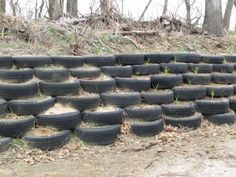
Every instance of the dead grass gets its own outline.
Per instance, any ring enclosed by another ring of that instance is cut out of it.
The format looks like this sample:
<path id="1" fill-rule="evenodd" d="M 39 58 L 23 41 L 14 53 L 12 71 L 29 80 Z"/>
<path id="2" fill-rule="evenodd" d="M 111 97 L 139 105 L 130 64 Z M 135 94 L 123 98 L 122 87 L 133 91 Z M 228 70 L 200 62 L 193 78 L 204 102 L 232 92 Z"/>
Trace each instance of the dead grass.
<path id="1" fill-rule="evenodd" d="M 4 30 L 0 38 L 1 45 L 0 46 L 0 55 L 39 55 L 43 54 L 48 55 L 107 55 L 117 53 L 130 53 L 153 52 L 195 52 L 205 54 L 229 54 L 236 53 L 236 34 L 227 35 L 223 38 L 214 37 L 205 35 L 192 35 L 184 34 L 181 32 L 175 32 L 169 33 L 157 28 L 159 35 L 153 36 L 137 36 L 133 35 L 127 36 L 117 35 L 113 33 L 116 31 L 116 24 L 108 28 L 100 23 L 91 26 L 81 25 L 75 25 L 65 22 L 54 22 L 27 20 L 14 17 L 4 17 L 0 22 L 0 27 Z"/>

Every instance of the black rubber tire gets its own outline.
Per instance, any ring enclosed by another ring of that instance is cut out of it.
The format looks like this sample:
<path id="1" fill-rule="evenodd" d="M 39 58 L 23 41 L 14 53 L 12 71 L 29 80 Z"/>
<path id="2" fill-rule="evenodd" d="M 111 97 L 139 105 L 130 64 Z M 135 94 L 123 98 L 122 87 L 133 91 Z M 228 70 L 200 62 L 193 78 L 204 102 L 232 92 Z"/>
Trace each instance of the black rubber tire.
<path id="1" fill-rule="evenodd" d="M 79 128 L 81 127 L 76 128 L 75 132 L 76 134 L 81 140 L 86 142 L 87 143 L 97 145 L 107 145 L 112 144 L 116 141 L 117 137 L 117 136 L 120 132 L 120 125 L 118 124 L 116 125 L 109 125 L 100 127 L 92 128 Z"/>
<path id="2" fill-rule="evenodd" d="M 154 136 L 160 133 L 164 130 L 164 124 L 162 119 L 160 119 L 155 121 L 149 122 L 143 122 L 131 123 L 131 129 L 134 134 L 138 136 L 145 137 L 150 136 Z"/>
<path id="3" fill-rule="evenodd" d="M 32 82 L 28 83 L 12 84 L 8 83 L 0 84 L 0 97 L 5 99 L 7 100 L 16 99 L 24 97 L 28 97 L 36 95 L 38 92 L 38 86 L 36 82 Z"/>
<path id="4" fill-rule="evenodd" d="M 232 63 L 236 63 L 236 55 L 224 55 L 225 60 L 228 62 Z"/>
<path id="5" fill-rule="evenodd" d="M 76 77 L 79 79 L 90 78 L 96 78 L 100 76 L 101 74 L 101 69 L 99 68 L 94 67 L 94 69 L 82 70 L 81 69 L 81 68 L 70 69 L 70 72 L 71 76 Z"/>
<path id="6" fill-rule="evenodd" d="M 230 110 L 229 112 L 221 114 L 216 114 L 208 116 L 205 116 L 206 119 L 211 122 L 219 125 L 222 124 L 233 124 L 235 122 L 236 116 L 234 112 Z"/>
<path id="7" fill-rule="evenodd" d="M 187 73 L 188 71 L 188 64 L 186 63 L 161 63 L 161 66 L 160 64 L 162 72 L 165 72 L 163 71 L 167 68 L 169 71 L 167 72 L 176 74 Z"/>
<path id="8" fill-rule="evenodd" d="M 34 71 L 34 75 L 39 79 L 44 81 L 53 82 L 63 82 L 69 79 L 70 74 L 69 70 L 65 68 L 55 69 L 39 68 L 35 68 Z"/>
<path id="9" fill-rule="evenodd" d="M 0 116 L 4 115 L 9 112 L 8 109 L 8 102 L 6 100 L 0 99 Z"/>
<path id="10" fill-rule="evenodd" d="M 236 74 L 234 73 L 213 73 L 212 76 L 212 82 L 219 84 L 236 84 Z"/>
<path id="11" fill-rule="evenodd" d="M 78 56 L 52 56 L 51 59 L 52 60 L 52 64 L 62 66 L 66 68 L 73 68 L 80 67 L 84 65 L 84 59 L 83 61 L 82 57 Z"/>
<path id="12" fill-rule="evenodd" d="M 89 122 L 94 123 L 98 125 L 107 125 L 122 124 L 122 123 L 124 119 L 124 113 L 123 109 L 117 108 L 117 110 L 107 111 L 102 112 L 90 111 L 86 111 L 82 113 L 82 120 L 85 122 Z"/>
<path id="13" fill-rule="evenodd" d="M 206 85 L 211 83 L 211 78 L 212 78 L 211 74 L 198 74 L 190 73 L 187 73 L 183 74 L 183 79 L 184 83 L 198 85 Z"/>
<path id="14" fill-rule="evenodd" d="M 62 96 L 68 94 L 75 94 L 79 93 L 80 88 L 80 84 L 79 81 L 59 83 L 50 82 L 40 81 L 39 84 L 39 88 L 41 92 L 45 95 L 54 96 Z"/>
<path id="15" fill-rule="evenodd" d="M 206 96 L 206 88 L 202 86 L 193 86 L 195 87 L 191 86 L 190 87 L 188 86 L 180 86 L 178 87 L 174 87 L 173 90 L 175 98 L 179 100 L 180 101 L 193 101 L 201 99 L 204 99 Z"/>
<path id="16" fill-rule="evenodd" d="M 170 63 L 173 59 L 174 61 L 174 54 L 172 53 L 154 53 L 152 54 L 145 54 L 145 60 L 150 63 Z"/>
<path id="17" fill-rule="evenodd" d="M 22 138 L 27 142 L 27 144 L 32 147 L 43 150 L 48 150 L 48 151 L 60 148 L 69 142 L 70 138 L 70 134 L 71 134 L 69 130 L 63 130 L 65 131 L 61 131 L 53 135 L 49 136 L 33 136 L 27 135 Z"/>
<path id="18" fill-rule="evenodd" d="M 14 63 L 12 57 L 10 56 L 0 56 L 0 69 L 8 69 L 12 68 Z"/>
<path id="19" fill-rule="evenodd" d="M 144 64 L 144 54 L 122 54 L 118 55 L 115 55 L 116 61 L 117 64 L 124 65 L 140 65 Z"/>
<path id="20" fill-rule="evenodd" d="M 191 63 L 200 63 L 201 61 L 201 55 L 194 53 L 178 53 L 174 55 L 175 57 L 176 62 Z"/>
<path id="21" fill-rule="evenodd" d="M 89 80 L 81 79 L 80 82 L 81 86 L 83 89 L 84 90 L 90 93 L 101 93 L 115 90 L 116 86 L 116 80 L 112 78 L 108 79 L 110 80 Z"/>
<path id="22" fill-rule="evenodd" d="M 49 115 L 39 114 L 37 117 L 37 122 L 39 125 L 46 126 L 51 126 L 56 128 L 59 130 L 74 130 L 76 127 L 81 121 L 81 115 L 79 111 L 73 111 L 75 112 L 70 112 L 66 113 Z"/>
<path id="23" fill-rule="evenodd" d="M 230 108 L 234 111 L 236 111 L 236 97 L 235 96 L 231 96 L 230 98 L 229 96 L 229 100 Z"/>
<path id="24" fill-rule="evenodd" d="M 143 75 L 158 74 L 160 71 L 160 65 L 158 64 L 146 64 L 144 65 L 133 65 L 133 71 L 135 75 Z"/>
<path id="25" fill-rule="evenodd" d="M 213 64 L 213 71 L 215 72 L 228 73 L 232 73 L 234 70 L 234 65 L 232 64 Z"/>
<path id="26" fill-rule="evenodd" d="M 189 71 L 193 72 L 202 73 L 212 73 L 213 71 L 213 65 L 211 64 L 201 63 L 197 64 L 189 63 L 189 67 L 188 65 Z"/>
<path id="27" fill-rule="evenodd" d="M 69 105 L 80 111 L 90 110 L 94 109 L 100 105 L 101 104 L 101 100 L 99 95 L 88 95 L 84 96 L 57 96 L 56 99 L 58 103 Z"/>
<path id="28" fill-rule="evenodd" d="M 14 63 L 15 64 L 17 68 L 28 68 L 43 67 L 47 65 L 50 65 L 51 64 L 51 60 L 50 57 L 46 56 L 15 56 L 17 57 L 13 57 Z"/>
<path id="29" fill-rule="evenodd" d="M 224 57 L 219 55 L 202 55 L 202 62 L 206 63 L 217 64 L 222 64 L 224 60 Z"/>
<path id="30" fill-rule="evenodd" d="M 83 56 L 82 58 L 84 59 L 85 63 L 89 65 L 101 67 L 102 66 L 114 66 L 116 62 L 115 56 Z"/>
<path id="31" fill-rule="evenodd" d="M 183 84 L 183 76 L 179 74 L 180 75 L 169 74 L 167 75 L 153 75 L 149 78 L 151 78 L 151 86 L 153 87 L 157 87 L 161 89 L 169 89 Z"/>
<path id="32" fill-rule="evenodd" d="M 13 83 L 25 82 L 31 80 L 33 77 L 33 70 L 31 69 L 23 69 L 19 70 L 0 70 L 0 80 L 1 80 Z"/>
<path id="33" fill-rule="evenodd" d="M 195 114 L 189 117 L 176 117 L 178 118 L 174 117 L 164 116 L 164 121 L 166 125 L 170 125 L 176 127 L 185 127 L 196 128 L 200 127 L 202 118 L 202 115 L 199 113 L 195 113 Z"/>
<path id="34" fill-rule="evenodd" d="M 154 121 L 162 118 L 162 108 L 160 106 L 156 105 L 153 105 L 149 107 L 131 107 L 125 108 L 125 111 L 127 115 L 128 119 L 143 121 L 147 122 L 150 121 Z"/>
<path id="35" fill-rule="evenodd" d="M 144 91 L 150 89 L 151 84 L 151 80 L 148 78 L 149 79 L 144 78 L 144 79 L 139 78 L 141 79 L 131 78 L 124 78 L 116 77 L 116 82 L 117 86 L 121 89 L 128 89 L 134 91 Z"/>
<path id="36" fill-rule="evenodd" d="M 156 105 L 166 104 L 170 103 L 174 101 L 174 95 L 172 90 L 159 90 L 155 92 L 142 92 L 141 94 L 144 102 L 148 104 L 158 104 Z"/>
<path id="37" fill-rule="evenodd" d="M 163 104 L 162 107 L 164 115 L 172 117 L 188 117 L 194 115 L 194 114 L 196 111 L 195 103 L 193 102 L 185 102 L 181 103 L 180 101 L 180 104 Z"/>
<path id="38" fill-rule="evenodd" d="M 34 116 L 28 116 L 23 119 L 11 120 L 9 120 L 5 119 L 0 121 L 0 135 L 2 136 L 14 138 L 20 138 L 29 130 L 34 127 L 35 121 Z"/>
<path id="39" fill-rule="evenodd" d="M 210 85 L 206 86 L 206 88 L 207 96 L 211 97 L 212 96 L 211 94 L 213 90 L 214 93 L 214 97 L 228 97 L 234 95 L 234 87 L 231 85 Z"/>
<path id="40" fill-rule="evenodd" d="M 55 98 L 49 97 L 48 98 L 41 100 L 23 100 L 25 99 L 17 100 L 12 100 L 8 102 L 9 110 L 17 115 L 21 116 L 24 115 L 36 115 L 40 114 L 40 113 L 45 111 L 51 107 L 55 104 Z"/>
<path id="41" fill-rule="evenodd" d="M 200 112 L 204 115 L 205 115 L 222 114 L 228 112 L 229 108 L 229 100 L 225 98 L 218 98 L 214 99 L 200 100 L 198 100 L 196 102 L 196 107 L 199 112 Z"/>
<path id="42" fill-rule="evenodd" d="M 129 107 L 130 106 L 137 105 L 141 103 L 141 97 L 140 93 L 136 92 L 128 92 L 126 93 L 103 93 L 100 95 L 103 101 L 103 104 L 108 105 L 114 105 L 121 108 Z"/>
<path id="43" fill-rule="evenodd" d="M 131 66 L 105 66 L 101 67 L 102 72 L 106 75 L 108 75 L 112 77 L 131 77 L 133 73 L 133 67 Z"/>
<path id="44" fill-rule="evenodd" d="M 8 137 L 6 138 L 0 138 L 0 153 L 8 150 L 10 146 L 10 143 L 12 139 Z"/>

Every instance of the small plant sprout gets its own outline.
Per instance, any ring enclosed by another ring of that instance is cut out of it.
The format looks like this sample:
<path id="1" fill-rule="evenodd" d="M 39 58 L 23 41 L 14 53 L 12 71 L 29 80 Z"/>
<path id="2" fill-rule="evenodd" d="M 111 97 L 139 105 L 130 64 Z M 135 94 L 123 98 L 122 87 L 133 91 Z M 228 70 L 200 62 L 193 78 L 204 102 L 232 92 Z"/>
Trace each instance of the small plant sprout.
<path id="1" fill-rule="evenodd" d="M 193 72 L 196 74 L 200 73 L 199 72 L 199 67 L 197 65 L 195 68 L 194 66 Z"/>
<path id="2" fill-rule="evenodd" d="M 211 90 L 210 93 L 212 100 L 214 98 L 215 94 L 214 90 Z"/>
<path id="3" fill-rule="evenodd" d="M 116 64 L 116 66 L 121 66 L 121 62 L 119 60 Z"/>
<path id="4" fill-rule="evenodd" d="M 177 102 L 178 104 L 179 100 L 179 96 L 175 96 L 175 102 Z"/>
<path id="5" fill-rule="evenodd" d="M 172 62 L 174 63 L 178 63 L 177 62 L 176 56 Z"/>
<path id="6" fill-rule="evenodd" d="M 224 57 L 224 61 L 223 59 L 222 64 L 227 64 L 227 61 Z"/>
<path id="7" fill-rule="evenodd" d="M 190 86 L 192 82 L 191 83 L 191 79 L 188 78 L 187 81 Z"/>
<path id="8" fill-rule="evenodd" d="M 156 85 L 152 84 L 154 89 L 156 90 L 154 91 L 158 91 L 159 83 Z"/>
<path id="9" fill-rule="evenodd" d="M 139 76 L 140 74 L 140 72 L 136 72 L 136 76 Z"/>
<path id="10" fill-rule="evenodd" d="M 165 66 L 163 72 L 164 70 L 164 74 L 168 74 L 169 72 L 169 68 Z"/>
<path id="11" fill-rule="evenodd" d="M 149 64 L 150 63 L 150 59 L 147 59 L 145 62 L 145 64 Z"/>

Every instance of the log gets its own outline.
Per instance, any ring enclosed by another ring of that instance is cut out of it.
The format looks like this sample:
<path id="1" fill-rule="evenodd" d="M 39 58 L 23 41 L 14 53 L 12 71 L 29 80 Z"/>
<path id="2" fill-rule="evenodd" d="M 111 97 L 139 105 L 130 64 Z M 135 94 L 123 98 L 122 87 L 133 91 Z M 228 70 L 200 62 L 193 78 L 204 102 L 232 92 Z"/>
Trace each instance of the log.
<path id="1" fill-rule="evenodd" d="M 112 33 L 115 35 L 116 34 L 125 36 L 126 35 L 134 35 L 141 36 L 148 35 L 152 36 L 156 35 L 159 36 L 159 32 L 158 31 L 150 30 L 148 31 L 123 31 L 116 33 Z"/>

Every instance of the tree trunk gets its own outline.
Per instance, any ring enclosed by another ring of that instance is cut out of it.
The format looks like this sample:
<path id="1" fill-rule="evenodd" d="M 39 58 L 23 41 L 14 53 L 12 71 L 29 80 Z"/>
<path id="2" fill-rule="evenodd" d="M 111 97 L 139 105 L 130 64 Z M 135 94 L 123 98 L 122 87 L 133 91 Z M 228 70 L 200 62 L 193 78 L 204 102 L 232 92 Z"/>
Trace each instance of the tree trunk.
<path id="1" fill-rule="evenodd" d="M 64 0 L 49 0 L 49 9 L 48 7 L 49 19 L 52 20 L 57 20 L 61 17 L 63 16 L 63 10 Z"/>
<path id="2" fill-rule="evenodd" d="M 107 17 L 105 16 L 109 15 L 110 5 L 110 0 L 100 0 L 101 15 L 104 17 Z"/>
<path id="3" fill-rule="evenodd" d="M 190 0 L 185 0 L 186 10 L 187 11 L 186 16 L 186 21 L 188 25 L 191 25 L 191 18 L 190 14 L 191 10 Z"/>
<path id="4" fill-rule="evenodd" d="M 5 12 L 5 0 L 0 0 L 0 13 L 4 14 Z"/>
<path id="5" fill-rule="evenodd" d="M 208 34 L 214 34 L 218 36 L 223 36 L 223 22 L 222 15 L 221 0 L 205 0 L 205 14 L 203 26 L 203 30 L 208 32 Z"/>
<path id="6" fill-rule="evenodd" d="M 168 0 L 165 0 L 164 7 L 163 6 L 162 16 L 165 16 L 167 11 L 168 4 Z"/>
<path id="7" fill-rule="evenodd" d="M 139 21 L 141 21 L 145 14 L 152 1 L 153 0 L 149 0 L 147 4 L 144 9 L 144 10 L 141 15 L 139 19 Z"/>
<path id="8" fill-rule="evenodd" d="M 230 23 L 230 19 L 233 6 L 236 1 L 234 0 L 228 0 L 226 8 L 224 15 L 224 19 L 223 20 L 225 29 L 228 30 L 229 30 Z"/>
<path id="9" fill-rule="evenodd" d="M 67 14 L 71 17 L 77 18 L 78 16 L 77 11 L 78 13 L 78 4 L 77 0 L 67 0 Z"/>

